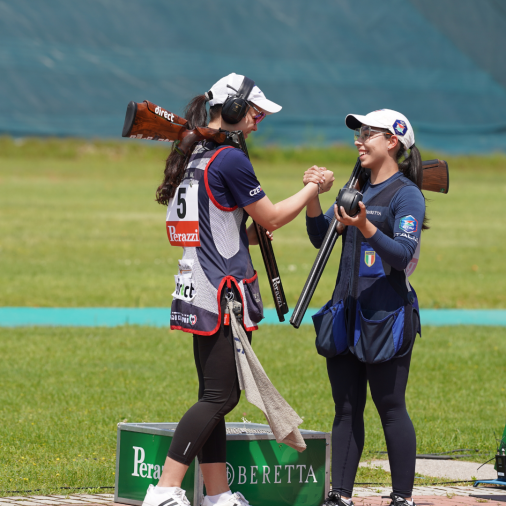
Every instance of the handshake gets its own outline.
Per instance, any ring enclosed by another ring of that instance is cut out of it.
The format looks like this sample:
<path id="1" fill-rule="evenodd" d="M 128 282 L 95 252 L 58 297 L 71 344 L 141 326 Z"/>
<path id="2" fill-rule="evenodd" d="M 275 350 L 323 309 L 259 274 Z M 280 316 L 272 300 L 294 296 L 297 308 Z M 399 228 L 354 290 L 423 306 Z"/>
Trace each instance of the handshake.
<path id="1" fill-rule="evenodd" d="M 318 185 L 318 194 L 324 193 L 329 191 L 332 187 L 335 179 L 332 171 L 327 170 L 325 167 L 319 167 L 315 165 L 306 170 L 304 174 L 303 181 L 305 187 L 309 183 L 314 183 Z"/>

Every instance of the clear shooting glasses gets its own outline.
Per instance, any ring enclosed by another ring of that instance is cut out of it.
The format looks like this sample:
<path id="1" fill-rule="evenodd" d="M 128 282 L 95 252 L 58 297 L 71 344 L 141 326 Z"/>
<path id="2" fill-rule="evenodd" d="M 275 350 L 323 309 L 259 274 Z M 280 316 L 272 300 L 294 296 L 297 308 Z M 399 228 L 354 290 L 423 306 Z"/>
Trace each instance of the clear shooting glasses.
<path id="1" fill-rule="evenodd" d="M 360 140 L 364 142 L 368 141 L 371 137 L 374 137 L 373 132 L 376 133 L 392 136 L 393 134 L 389 132 L 375 129 L 367 125 L 362 125 L 361 127 L 354 130 L 354 140 L 356 141 Z"/>

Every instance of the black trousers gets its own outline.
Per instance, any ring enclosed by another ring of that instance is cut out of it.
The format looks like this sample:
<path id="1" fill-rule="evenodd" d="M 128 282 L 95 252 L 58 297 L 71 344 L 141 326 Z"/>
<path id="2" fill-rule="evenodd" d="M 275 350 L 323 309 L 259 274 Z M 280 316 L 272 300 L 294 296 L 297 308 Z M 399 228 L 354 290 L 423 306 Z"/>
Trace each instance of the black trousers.
<path id="1" fill-rule="evenodd" d="M 398 496 L 406 498 L 411 496 L 414 482 L 416 453 L 416 437 L 413 425 L 406 410 L 405 393 L 409 372 L 411 352 L 406 355 L 380 364 L 366 364 L 359 361 L 353 354 L 339 355 L 327 360 L 327 366 L 335 407 L 335 417 L 332 432 L 332 490 L 348 497 L 352 496 L 354 481 L 364 445 L 364 423 L 363 414 L 366 402 L 367 382 L 369 382 L 372 397 L 381 419 L 387 446 L 394 492 Z"/>
<path id="2" fill-rule="evenodd" d="M 193 335 L 194 356 L 199 380 L 199 389 L 198 402 L 187 411 L 178 424 L 168 453 L 169 457 L 185 465 L 189 465 L 197 455 L 201 464 L 226 462 L 226 431 L 224 417 L 238 404 L 240 397 L 240 392 L 237 374 L 232 332 L 231 326 L 224 326 L 222 321 L 219 330 L 211 336 Z M 222 297 L 222 316 L 225 303 Z M 248 338 L 251 343 L 251 332 L 247 332 Z"/>

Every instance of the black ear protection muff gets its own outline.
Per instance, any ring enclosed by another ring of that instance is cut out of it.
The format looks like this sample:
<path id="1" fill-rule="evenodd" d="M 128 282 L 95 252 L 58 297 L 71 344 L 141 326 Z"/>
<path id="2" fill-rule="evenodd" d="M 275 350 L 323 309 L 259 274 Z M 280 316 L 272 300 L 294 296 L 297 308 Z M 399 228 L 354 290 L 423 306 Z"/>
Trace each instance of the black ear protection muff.
<path id="1" fill-rule="evenodd" d="M 237 92 L 235 93 L 237 94 L 229 96 L 223 104 L 221 115 L 225 122 L 232 124 L 237 124 L 245 115 L 249 108 L 249 105 L 246 100 L 255 85 L 255 82 L 247 77 L 245 77 L 238 91 L 228 85 L 227 86 Z"/>

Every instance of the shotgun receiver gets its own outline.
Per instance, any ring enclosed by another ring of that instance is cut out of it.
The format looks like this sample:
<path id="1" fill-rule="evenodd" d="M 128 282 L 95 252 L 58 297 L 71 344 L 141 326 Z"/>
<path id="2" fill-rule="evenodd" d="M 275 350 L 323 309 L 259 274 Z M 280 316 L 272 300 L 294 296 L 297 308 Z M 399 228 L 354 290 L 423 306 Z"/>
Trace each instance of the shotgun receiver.
<path id="1" fill-rule="evenodd" d="M 243 133 L 242 131 L 230 131 L 213 129 L 205 127 L 198 127 L 192 130 L 188 129 L 187 120 L 176 115 L 148 101 L 137 103 L 132 101 L 128 104 L 122 133 L 123 137 L 163 141 L 167 142 L 174 141 L 177 149 L 184 154 L 189 153 L 194 144 L 205 139 L 221 144 L 231 145 L 242 150 L 249 159 L 249 155 Z M 284 321 L 284 315 L 289 311 L 276 262 L 274 253 L 270 239 L 266 235 L 266 229 L 257 223 L 253 221 L 258 238 L 259 244 L 269 281 L 278 317 L 280 322 Z"/>
<path id="2" fill-rule="evenodd" d="M 338 232 L 336 227 L 339 223 L 334 216 L 331 222 L 310 272 L 294 309 L 290 322 L 295 328 L 299 328 L 335 244 L 338 237 L 343 231 Z M 448 193 L 449 187 L 449 180 L 448 165 L 446 161 L 437 159 L 423 162 L 423 175 L 422 190 L 432 191 L 440 193 Z M 366 179 L 363 178 L 364 172 L 358 159 L 347 187 L 339 191 L 336 203 L 344 206 L 347 213 L 353 216 L 353 211 L 357 211 L 358 203 L 362 196 L 359 190 L 363 185 Z M 343 190 L 349 193 L 350 197 L 343 199 Z M 353 196 L 353 192 L 360 197 Z"/>

